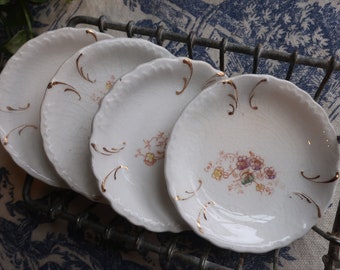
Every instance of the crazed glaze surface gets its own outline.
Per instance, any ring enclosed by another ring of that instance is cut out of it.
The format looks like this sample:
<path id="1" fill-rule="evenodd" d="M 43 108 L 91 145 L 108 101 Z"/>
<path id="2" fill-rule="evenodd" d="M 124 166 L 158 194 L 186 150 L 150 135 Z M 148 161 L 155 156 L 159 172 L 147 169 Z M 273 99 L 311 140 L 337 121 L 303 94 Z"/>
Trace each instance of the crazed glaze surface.
<path id="1" fill-rule="evenodd" d="M 104 40 L 90 45 L 77 52 L 63 64 L 48 85 L 41 109 L 41 130 L 46 154 L 57 171 L 71 188 L 92 200 L 103 200 L 91 169 L 89 145 L 89 138 L 91 134 L 91 123 L 103 96 L 112 89 L 121 76 L 137 67 L 138 65 L 160 57 L 173 57 L 167 50 L 148 41 L 128 38 L 115 38 L 117 39 Z M 120 149 L 103 149 L 108 155 Z M 100 146 L 92 146 L 97 148 L 100 152 Z"/>
<path id="2" fill-rule="evenodd" d="M 182 216 L 198 234 L 219 246 L 241 252 L 265 252 L 288 244 L 305 234 L 318 220 L 329 204 L 339 175 L 338 171 L 339 153 L 335 133 L 326 115 L 319 105 L 312 100 L 310 96 L 289 82 L 263 75 L 242 75 L 216 84 L 207 89 L 191 102 L 177 121 L 169 140 L 165 163 L 165 172 L 169 194 Z"/>
<path id="3" fill-rule="evenodd" d="M 41 102 L 45 93 L 46 87 L 52 77 L 63 62 L 81 48 L 98 40 L 112 38 L 112 36 L 87 29 L 62 28 L 62 29 L 47 32 L 27 42 L 19 50 L 8 62 L 0 76 L 0 134 L 1 142 L 17 164 L 27 171 L 29 174 L 46 183 L 55 186 L 67 187 L 66 183 L 61 179 L 49 162 L 44 151 L 42 140 L 40 133 L 40 110 Z"/>
<path id="4" fill-rule="evenodd" d="M 143 226 L 152 231 L 168 231 L 179 232 L 188 227 L 177 213 L 168 196 L 164 178 L 164 153 L 172 127 L 177 118 L 188 103 L 205 87 L 218 80 L 227 78 L 222 73 L 203 62 L 190 60 L 186 58 L 177 58 L 175 59 L 158 59 L 140 66 L 130 73 L 122 77 L 115 85 L 114 90 L 110 92 L 103 98 L 101 106 L 94 118 L 92 135 L 90 141 L 90 145 L 92 157 L 92 167 L 102 193 L 106 197 L 117 212 L 129 219 L 132 223 Z"/>

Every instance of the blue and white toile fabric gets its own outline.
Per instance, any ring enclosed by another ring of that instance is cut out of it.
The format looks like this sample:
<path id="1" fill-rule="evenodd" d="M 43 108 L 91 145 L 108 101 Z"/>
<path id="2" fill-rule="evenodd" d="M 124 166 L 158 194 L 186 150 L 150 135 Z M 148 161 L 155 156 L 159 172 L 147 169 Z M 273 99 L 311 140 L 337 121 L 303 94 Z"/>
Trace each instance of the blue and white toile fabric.
<path id="1" fill-rule="evenodd" d="M 114 21 L 127 22 L 133 19 L 139 26 L 154 27 L 163 25 L 166 30 L 185 33 L 195 32 L 197 36 L 215 39 L 227 38 L 228 42 L 253 46 L 261 43 L 264 49 L 276 49 L 290 53 L 296 50 L 301 55 L 327 59 L 334 55 L 340 57 L 340 0 L 331 0 L 243 1 L 207 0 L 186 1 L 180 0 L 157 0 L 153 1 L 139 0 L 104 0 L 100 1 L 80 0 L 54 0 L 47 4 L 32 7 L 35 29 L 39 33 L 65 26 L 70 17 L 78 15 L 86 15 L 96 17 L 105 15 Z M 188 265 L 174 261 L 169 266 L 164 258 L 159 258 L 153 254 L 140 254 L 136 252 L 110 248 L 99 243 L 94 235 L 89 232 L 78 233 L 72 226 L 61 220 L 53 221 L 45 219 L 26 208 L 21 195 L 25 173 L 15 165 L 1 146 L 0 151 L 0 269 L 152 269 L 191 269 Z M 316 270 L 323 269 L 322 256 L 327 253 L 328 243 L 311 230 L 306 236 L 287 247 L 281 249 L 279 255 L 279 269 L 305 269 Z M 335 71 L 332 75 L 320 97 L 319 103 L 323 106 L 336 130 L 340 135 L 340 72 Z M 313 68 L 297 66 L 291 80 L 313 96 L 324 75 L 324 70 Z M 231 53 L 226 53 L 226 72 L 228 76 L 252 72 L 252 58 Z M 244 270 L 258 270 L 271 269 L 272 252 L 265 254 L 245 256 Z M 288 65 L 269 60 L 261 60 L 258 72 L 271 74 L 281 78 L 285 77 Z M 194 47 L 194 58 L 204 60 L 218 68 L 218 51 L 210 50 L 200 47 Z M 211 255 L 212 260 L 234 269 L 239 255 L 235 253 L 217 252 Z M 335 202 L 320 222 L 319 226 L 329 232 L 332 228 L 333 220 L 340 194 L 337 189 L 334 200 Z M 187 49 L 185 45 L 172 42 L 165 42 L 165 47 L 177 56 L 187 55 Z M 39 198 L 39 192 L 47 188 L 41 183 L 34 188 Z M 167 241 L 167 235 L 154 235 L 160 243 Z M 189 243 L 197 239 L 189 234 L 186 238 Z M 114 32 L 113 35 L 120 36 L 125 34 Z"/>

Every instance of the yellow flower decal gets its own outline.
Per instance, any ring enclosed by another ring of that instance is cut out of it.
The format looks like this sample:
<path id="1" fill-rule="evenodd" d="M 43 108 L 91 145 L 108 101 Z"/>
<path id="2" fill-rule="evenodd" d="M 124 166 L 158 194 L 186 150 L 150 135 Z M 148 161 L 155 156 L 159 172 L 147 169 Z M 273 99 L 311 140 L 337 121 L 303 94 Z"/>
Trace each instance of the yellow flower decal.
<path id="1" fill-rule="evenodd" d="M 265 189 L 265 185 L 260 183 L 256 184 L 256 191 L 261 192 L 263 192 Z"/>
<path id="2" fill-rule="evenodd" d="M 155 157 L 154 153 L 149 152 L 145 154 L 145 156 L 144 161 L 146 165 L 151 166 L 158 160 Z"/>
<path id="3" fill-rule="evenodd" d="M 222 167 L 216 167 L 213 172 L 212 175 L 213 178 L 217 180 L 221 180 L 224 171 Z"/>
<path id="4" fill-rule="evenodd" d="M 106 89 L 109 90 L 113 87 L 113 82 L 111 81 L 107 81 L 106 84 Z"/>

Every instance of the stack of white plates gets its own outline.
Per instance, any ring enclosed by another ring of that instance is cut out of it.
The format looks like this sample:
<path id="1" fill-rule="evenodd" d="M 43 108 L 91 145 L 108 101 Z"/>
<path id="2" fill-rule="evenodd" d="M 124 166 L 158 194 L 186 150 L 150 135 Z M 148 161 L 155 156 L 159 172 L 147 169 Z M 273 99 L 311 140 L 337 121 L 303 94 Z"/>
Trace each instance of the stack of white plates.
<path id="1" fill-rule="evenodd" d="M 339 174 L 339 152 L 335 132 L 322 108 L 303 91 L 291 83 L 266 75 L 242 75 L 230 79 L 207 63 L 174 56 L 165 49 L 143 39 L 113 38 L 109 35 L 86 29 L 64 28 L 46 33 L 28 42 L 11 58 L 0 76 L 0 131 L 1 141 L 16 163 L 36 178 L 50 185 L 70 188 L 92 200 L 110 204 L 112 208 L 135 224 L 155 232 L 192 230 L 218 246 L 242 252 L 265 252 L 288 244 L 302 236 L 316 223 L 330 203 Z"/>

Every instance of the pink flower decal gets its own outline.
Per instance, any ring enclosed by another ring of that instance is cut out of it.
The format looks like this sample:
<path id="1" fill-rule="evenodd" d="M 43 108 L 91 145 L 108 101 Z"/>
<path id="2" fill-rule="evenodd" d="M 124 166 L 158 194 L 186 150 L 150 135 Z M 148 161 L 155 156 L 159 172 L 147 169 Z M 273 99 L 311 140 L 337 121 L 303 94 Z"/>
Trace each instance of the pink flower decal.
<path id="1" fill-rule="evenodd" d="M 249 167 L 249 159 L 248 157 L 243 155 L 244 156 L 240 156 L 237 158 L 237 162 L 236 165 L 238 170 L 243 170 Z"/>
<path id="2" fill-rule="evenodd" d="M 265 177 L 268 179 L 275 179 L 276 175 L 276 172 L 273 167 L 268 167 L 264 168 Z"/>
<path id="3" fill-rule="evenodd" d="M 250 159 L 250 165 L 252 169 L 256 171 L 261 170 L 264 164 L 264 162 L 262 158 L 257 156 L 255 156 Z"/>

